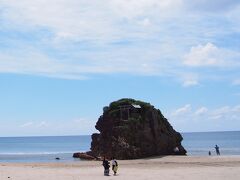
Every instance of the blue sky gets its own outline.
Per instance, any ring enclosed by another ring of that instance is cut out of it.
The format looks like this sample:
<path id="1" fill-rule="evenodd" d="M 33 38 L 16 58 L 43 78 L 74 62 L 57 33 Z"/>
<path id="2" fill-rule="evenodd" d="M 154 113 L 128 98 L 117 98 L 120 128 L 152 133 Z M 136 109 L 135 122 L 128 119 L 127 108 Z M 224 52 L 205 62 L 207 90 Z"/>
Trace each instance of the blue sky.
<path id="1" fill-rule="evenodd" d="M 104 0 L 100 1 L 64 0 L 0 0 L 0 136 L 64 135 L 90 134 L 95 131 L 94 126 L 102 111 L 102 107 L 107 105 L 112 101 L 127 97 L 149 102 L 162 111 L 176 130 L 182 132 L 240 130 L 240 2 L 236 0 L 214 0 L 210 2 L 203 0 L 197 0 L 193 2 L 189 0 Z"/>

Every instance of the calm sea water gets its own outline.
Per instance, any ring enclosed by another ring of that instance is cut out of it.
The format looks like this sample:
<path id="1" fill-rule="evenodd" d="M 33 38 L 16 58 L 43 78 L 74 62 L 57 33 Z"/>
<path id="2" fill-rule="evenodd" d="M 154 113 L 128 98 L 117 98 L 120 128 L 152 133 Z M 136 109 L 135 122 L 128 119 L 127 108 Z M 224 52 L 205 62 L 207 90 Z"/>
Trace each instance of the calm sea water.
<path id="1" fill-rule="evenodd" d="M 240 155 L 240 131 L 232 131 L 230 132 L 208 132 L 188 133 L 182 133 L 182 135 L 184 139 L 182 144 L 186 149 L 188 151 L 188 155 L 208 155 L 208 151 L 211 151 L 212 155 L 216 155 L 214 146 L 217 145 L 220 147 L 220 151 L 221 155 Z"/>
<path id="2" fill-rule="evenodd" d="M 92 136 L 47 136 L 45 137 L 0 137 L 0 162 L 55 162 L 59 162 L 54 158 L 58 157 L 60 158 L 60 162 L 65 161 L 80 161 L 77 159 L 72 158 L 73 152 L 82 152 L 90 149 L 91 137 Z"/>
<path id="3" fill-rule="evenodd" d="M 86 151 L 90 149 L 91 137 L 89 136 L 59 136 L 57 137 L 0 137 L 0 162 L 59 162 L 80 161 L 77 159 L 72 158 L 72 153 L 80 151 Z M 221 155 L 240 155 L 240 131 L 236 131 L 234 132 L 215 132 L 193 133 L 182 133 L 184 139 L 183 141 L 183 145 L 187 150 L 189 155 L 202 155 L 204 156 L 208 154 L 208 151 L 211 151 L 213 156 L 215 153 L 214 147 L 216 144 L 220 147 Z M 55 160 L 56 156 L 60 158 L 60 160 Z"/>

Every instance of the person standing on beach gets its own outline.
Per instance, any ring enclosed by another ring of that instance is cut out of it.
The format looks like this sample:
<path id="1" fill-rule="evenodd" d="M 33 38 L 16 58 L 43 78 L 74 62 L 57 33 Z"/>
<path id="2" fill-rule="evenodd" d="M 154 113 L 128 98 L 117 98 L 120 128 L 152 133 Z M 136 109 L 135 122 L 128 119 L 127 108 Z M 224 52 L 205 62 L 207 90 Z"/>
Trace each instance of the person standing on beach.
<path id="1" fill-rule="evenodd" d="M 104 168 L 104 176 L 109 176 L 109 172 L 110 164 L 109 166 L 110 162 L 109 164 L 108 160 L 106 160 L 105 156 L 102 163 L 102 164 Z"/>
<path id="2" fill-rule="evenodd" d="M 211 151 L 210 152 L 209 150 L 208 155 L 211 156 Z"/>
<path id="3" fill-rule="evenodd" d="M 114 173 L 114 175 L 116 175 L 118 168 L 118 164 L 115 158 L 113 156 L 112 161 L 112 169 Z"/>
<path id="4" fill-rule="evenodd" d="M 216 153 L 218 155 L 220 155 L 220 151 L 218 145 L 215 145 Z"/>

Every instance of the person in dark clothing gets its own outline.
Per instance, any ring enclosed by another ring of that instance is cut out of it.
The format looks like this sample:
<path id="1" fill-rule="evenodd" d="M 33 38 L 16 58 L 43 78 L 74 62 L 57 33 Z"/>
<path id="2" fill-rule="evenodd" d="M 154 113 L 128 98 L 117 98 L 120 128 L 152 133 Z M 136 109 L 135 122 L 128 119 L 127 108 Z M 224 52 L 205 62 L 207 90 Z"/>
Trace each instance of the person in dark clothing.
<path id="1" fill-rule="evenodd" d="M 102 164 L 104 168 L 104 174 L 105 176 L 109 176 L 109 172 L 110 164 L 108 161 L 109 160 L 106 160 L 105 156 L 102 163 Z"/>
<path id="2" fill-rule="evenodd" d="M 216 153 L 218 155 L 220 155 L 220 151 L 218 145 L 215 145 Z"/>

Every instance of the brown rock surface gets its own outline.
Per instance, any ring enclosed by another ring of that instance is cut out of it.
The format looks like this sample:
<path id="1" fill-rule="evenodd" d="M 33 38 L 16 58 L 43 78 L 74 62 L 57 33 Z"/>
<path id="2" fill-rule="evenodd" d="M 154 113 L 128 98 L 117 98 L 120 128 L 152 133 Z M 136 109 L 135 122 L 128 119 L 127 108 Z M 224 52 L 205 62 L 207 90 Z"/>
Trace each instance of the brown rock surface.
<path id="1" fill-rule="evenodd" d="M 181 134 L 175 131 L 166 118 L 162 114 L 160 110 L 156 109 L 151 104 L 131 99 L 121 99 L 121 100 L 113 102 L 108 107 L 104 107 L 103 115 L 100 116 L 95 127 L 100 133 L 92 134 L 91 152 L 95 157 L 102 156 L 110 157 L 114 156 L 118 159 L 132 159 L 163 155 L 186 155 L 186 151 L 181 144 L 182 138 Z"/>
<path id="2" fill-rule="evenodd" d="M 90 155 L 86 153 L 80 152 L 76 152 L 78 153 L 74 153 L 73 156 L 75 158 L 79 158 L 83 160 L 96 160 L 96 158 L 95 157 Z"/>

